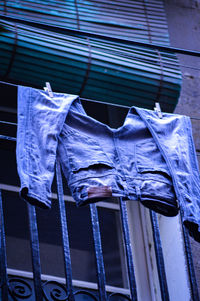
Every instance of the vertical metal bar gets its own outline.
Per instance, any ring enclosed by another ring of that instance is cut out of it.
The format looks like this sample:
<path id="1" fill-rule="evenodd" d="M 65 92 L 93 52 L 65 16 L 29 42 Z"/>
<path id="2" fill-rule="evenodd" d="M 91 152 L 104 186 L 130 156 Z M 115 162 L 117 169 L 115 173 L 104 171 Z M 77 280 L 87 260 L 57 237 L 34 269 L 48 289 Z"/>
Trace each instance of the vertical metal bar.
<path id="1" fill-rule="evenodd" d="M 134 269 L 133 258 L 132 254 L 130 237 L 128 223 L 128 219 L 126 203 L 122 198 L 119 198 L 120 208 L 121 217 L 123 234 L 124 236 L 125 246 L 127 262 L 129 279 L 129 283 L 131 295 L 131 300 L 133 301 L 137 301 L 137 293 L 135 276 Z"/>
<path id="2" fill-rule="evenodd" d="M 2 300 L 8 301 L 8 285 L 7 268 L 6 252 L 5 241 L 5 237 L 4 220 L 3 213 L 2 198 L 1 189 L 0 192 L 0 264 L 1 288 L 1 292 Z"/>
<path id="3" fill-rule="evenodd" d="M 153 236 L 155 250 L 157 266 L 159 280 L 161 293 L 162 301 L 169 301 L 169 295 L 167 282 L 165 270 L 163 253 L 162 250 L 162 246 L 161 242 L 159 226 L 157 217 L 156 213 L 150 210 L 149 209 L 150 214 L 150 218 L 152 226 Z"/>
<path id="4" fill-rule="evenodd" d="M 59 204 L 60 215 L 61 227 L 62 234 L 63 248 L 64 261 L 65 269 L 66 284 L 67 292 L 69 292 L 69 295 L 68 300 L 72 301 L 76 300 L 74 298 L 72 282 L 72 273 L 71 260 L 69 243 L 69 239 L 67 223 L 64 198 L 63 197 L 63 188 L 62 179 L 59 162 L 57 160 L 56 165 L 56 170 L 57 188 Z"/>
<path id="5" fill-rule="evenodd" d="M 43 295 L 41 277 L 40 255 L 39 248 L 39 244 L 38 233 L 36 216 L 36 212 L 35 207 L 29 204 L 27 204 L 29 220 L 30 238 L 31 245 L 32 259 L 33 272 L 34 278 L 35 298 L 36 301 L 42 301 L 43 299 Z"/>
<path id="6" fill-rule="evenodd" d="M 102 248 L 101 242 L 100 229 L 99 225 L 98 214 L 97 209 L 95 204 L 90 204 L 91 221 L 92 223 L 93 236 L 95 251 L 96 262 L 97 270 L 97 275 L 99 294 L 99 300 L 101 301 L 105 301 L 107 300 L 106 289 L 105 287 L 106 283 L 105 273 Z"/>
<path id="7" fill-rule="evenodd" d="M 200 300 L 199 296 L 197 283 L 195 273 L 193 261 L 192 254 L 191 246 L 189 237 L 188 232 L 188 231 L 185 227 L 182 220 L 183 213 L 181 207 L 180 209 L 180 213 L 182 225 L 185 248 L 185 249 L 187 264 L 189 275 L 190 284 L 191 288 L 192 300 L 194 301 L 198 301 Z"/>

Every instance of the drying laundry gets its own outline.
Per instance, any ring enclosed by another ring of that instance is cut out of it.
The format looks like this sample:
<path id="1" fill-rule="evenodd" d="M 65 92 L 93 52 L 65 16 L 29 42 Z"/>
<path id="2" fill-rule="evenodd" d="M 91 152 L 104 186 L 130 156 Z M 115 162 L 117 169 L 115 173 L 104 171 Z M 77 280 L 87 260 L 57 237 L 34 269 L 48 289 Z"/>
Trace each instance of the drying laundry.
<path id="1" fill-rule="evenodd" d="M 122 126 L 116 129 L 110 127 L 87 115 L 78 96 L 60 93 L 54 93 L 52 99 L 46 91 L 18 86 L 18 106 L 17 159 L 18 171 L 21 182 L 21 197 L 30 203 L 45 208 L 51 207 L 51 186 L 54 175 L 54 169 L 56 158 L 60 161 L 62 168 L 72 195 L 79 207 L 92 202 L 109 199 L 111 197 L 121 197 L 125 200 L 136 201 L 153 210 L 167 216 L 176 216 L 181 206 L 183 213 L 183 221 L 194 238 L 200 242 L 200 183 L 198 167 L 192 136 L 191 124 L 189 117 L 165 113 L 160 120 L 156 112 L 135 107 L 130 108 Z"/>

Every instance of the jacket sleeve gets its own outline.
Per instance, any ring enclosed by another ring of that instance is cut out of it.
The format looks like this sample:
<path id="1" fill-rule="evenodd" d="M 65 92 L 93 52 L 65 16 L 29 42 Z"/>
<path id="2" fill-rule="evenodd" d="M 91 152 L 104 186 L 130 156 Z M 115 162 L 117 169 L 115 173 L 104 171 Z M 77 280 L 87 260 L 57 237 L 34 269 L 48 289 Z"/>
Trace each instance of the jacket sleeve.
<path id="1" fill-rule="evenodd" d="M 29 87 L 18 86 L 18 117 L 17 140 L 16 154 L 18 174 L 19 174 L 21 185 L 20 193 L 21 197 L 30 203 L 43 208 L 47 208 L 51 207 L 51 186 L 54 175 L 54 168 L 58 141 L 58 137 L 61 131 L 71 103 L 78 97 L 75 95 L 64 94 L 58 93 L 54 93 L 54 97 L 50 98 L 47 92 Z"/>

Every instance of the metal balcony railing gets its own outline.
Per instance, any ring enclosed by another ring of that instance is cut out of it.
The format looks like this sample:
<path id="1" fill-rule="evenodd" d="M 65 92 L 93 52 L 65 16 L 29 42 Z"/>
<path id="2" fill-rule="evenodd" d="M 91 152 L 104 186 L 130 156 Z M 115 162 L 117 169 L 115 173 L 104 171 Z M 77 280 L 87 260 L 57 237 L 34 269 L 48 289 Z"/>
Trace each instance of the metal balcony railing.
<path id="1" fill-rule="evenodd" d="M 49 300 L 65 300 L 74 301 L 78 295 L 86 295 L 95 300 L 104 301 L 111 300 L 114 298 L 124 299 L 133 301 L 137 301 L 137 287 L 135 278 L 134 265 L 130 237 L 127 210 L 127 205 L 121 198 L 118 200 L 120 208 L 120 213 L 124 243 L 125 247 L 128 272 L 130 295 L 124 295 L 121 293 L 108 293 L 106 290 L 106 281 L 100 229 L 99 224 L 98 211 L 95 204 L 90 204 L 90 213 L 93 236 L 93 241 L 95 253 L 97 281 L 98 287 L 98 297 L 89 290 L 84 289 L 80 290 L 74 290 L 72 282 L 72 267 L 70 253 L 70 248 L 68 230 L 68 223 L 66 213 L 66 208 L 64 198 L 62 179 L 59 162 L 56 162 L 56 178 L 59 207 L 59 217 L 61 226 L 62 238 L 62 245 L 64 258 L 65 276 L 66 281 L 65 285 L 51 281 L 42 282 L 41 277 L 41 271 L 40 254 L 38 234 L 37 219 L 35 207 L 27 204 L 30 238 L 32 257 L 32 268 L 34 277 L 34 293 L 28 283 L 22 278 L 8 277 L 7 270 L 6 249 L 4 223 L 4 217 L 1 191 L 0 194 L 0 252 L 1 300 L 5 301 L 10 300 L 25 300 L 33 294 L 36 301 Z M 170 301 L 167 280 L 166 276 L 164 259 L 157 216 L 155 212 L 149 211 L 150 215 L 157 266 L 162 301 Z M 193 264 L 190 243 L 187 231 L 183 226 L 184 239 L 191 290 L 191 295 L 194 301 L 199 301 L 198 291 Z M 17 138 L 4 135 L 0 135 L 0 139 L 5 140 L 10 140 L 15 142 Z"/>

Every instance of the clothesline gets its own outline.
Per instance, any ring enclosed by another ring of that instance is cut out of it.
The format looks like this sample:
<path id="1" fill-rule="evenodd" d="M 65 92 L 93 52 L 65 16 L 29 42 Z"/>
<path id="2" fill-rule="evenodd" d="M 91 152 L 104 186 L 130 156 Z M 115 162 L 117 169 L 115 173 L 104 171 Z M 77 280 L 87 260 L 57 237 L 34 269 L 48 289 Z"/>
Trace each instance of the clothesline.
<path id="1" fill-rule="evenodd" d="M 116 104 L 104 102 L 102 101 L 93 100 L 85 98 L 79 98 L 84 101 L 88 101 L 97 103 L 107 105 L 116 107 L 129 109 L 130 107 L 123 105 Z M 9 85 L 17 88 L 19 85 L 3 81 L 0 81 L 0 84 Z"/>
<path id="2" fill-rule="evenodd" d="M 83 98 L 79 98 L 84 101 L 88 101 L 97 103 L 107 105 L 116 107 L 129 109 L 130 107 L 124 105 L 109 103 L 101 101 L 94 100 Z M 17 88 L 18 86 L 19 85 L 3 81 L 0 81 L 0 85 L 1 84 L 12 86 Z M 199 120 L 200 122 L 200 118 L 194 117 L 190 117 L 190 119 L 195 120 Z M 16 125 L 18 124 L 12 123 L 12 125 Z M 1 124 L 1 120 L 0 122 Z"/>

